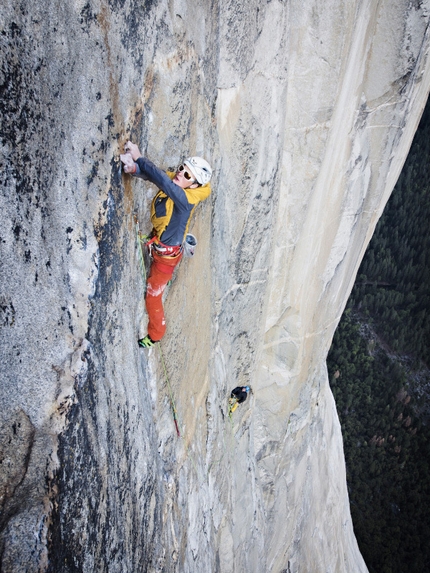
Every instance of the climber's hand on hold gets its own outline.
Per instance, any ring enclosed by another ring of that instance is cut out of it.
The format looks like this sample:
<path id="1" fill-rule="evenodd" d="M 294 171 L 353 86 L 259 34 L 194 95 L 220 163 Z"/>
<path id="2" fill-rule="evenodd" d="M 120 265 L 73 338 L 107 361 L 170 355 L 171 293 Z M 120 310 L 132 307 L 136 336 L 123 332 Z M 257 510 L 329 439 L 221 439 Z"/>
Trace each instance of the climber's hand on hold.
<path id="1" fill-rule="evenodd" d="M 137 145 L 131 142 L 132 141 L 128 141 L 125 145 L 125 153 L 120 155 L 120 159 L 124 166 L 124 173 L 135 173 L 137 168 L 135 162 L 140 156 L 141 158 L 141 153 Z"/>
<path id="2" fill-rule="evenodd" d="M 136 161 L 139 157 L 143 156 L 142 155 L 137 145 L 133 143 L 130 141 L 128 141 L 125 146 L 125 151 L 126 153 L 130 153 L 134 161 Z"/>
<path id="3" fill-rule="evenodd" d="M 127 173 L 135 173 L 136 169 L 136 165 L 130 152 L 127 151 L 125 154 L 120 155 L 120 159 L 121 161 L 124 165 L 124 172 Z"/>

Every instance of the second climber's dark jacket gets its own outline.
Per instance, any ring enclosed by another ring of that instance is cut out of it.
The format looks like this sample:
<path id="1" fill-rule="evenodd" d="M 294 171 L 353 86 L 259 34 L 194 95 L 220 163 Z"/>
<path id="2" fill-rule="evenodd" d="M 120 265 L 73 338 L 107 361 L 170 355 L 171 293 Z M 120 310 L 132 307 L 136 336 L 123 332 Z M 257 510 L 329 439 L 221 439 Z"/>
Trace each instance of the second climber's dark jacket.
<path id="1" fill-rule="evenodd" d="M 160 241 L 169 246 L 182 244 L 188 229 L 189 222 L 193 212 L 198 203 L 208 197 L 211 191 L 210 182 L 194 189 L 183 189 L 172 181 L 176 173 L 166 173 L 157 167 L 145 157 L 140 157 L 136 161 L 138 167 L 135 176 L 148 180 L 156 185 L 159 189 L 152 202 L 151 209 L 151 220 L 154 232 Z"/>
<path id="2" fill-rule="evenodd" d="M 237 387 L 232 390 L 231 395 L 232 397 L 236 397 L 238 402 L 239 403 L 243 403 L 246 399 L 248 395 L 247 391 L 242 388 L 244 387 Z"/>

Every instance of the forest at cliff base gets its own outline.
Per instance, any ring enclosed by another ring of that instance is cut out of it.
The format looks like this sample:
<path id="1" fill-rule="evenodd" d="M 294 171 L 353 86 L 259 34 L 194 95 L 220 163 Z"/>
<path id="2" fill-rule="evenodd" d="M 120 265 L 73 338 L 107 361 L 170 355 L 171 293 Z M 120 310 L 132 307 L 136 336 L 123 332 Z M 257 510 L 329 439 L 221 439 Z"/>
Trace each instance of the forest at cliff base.
<path id="1" fill-rule="evenodd" d="M 422 573 L 430 570 L 430 388 L 430 266 L 429 262 L 430 242 L 430 102 L 428 102 L 400 177 L 376 229 L 358 273 L 356 282 L 345 311 L 334 337 L 327 361 L 330 383 L 335 398 L 343 435 L 347 472 L 347 481 L 354 529 L 361 552 L 371 573 Z"/>

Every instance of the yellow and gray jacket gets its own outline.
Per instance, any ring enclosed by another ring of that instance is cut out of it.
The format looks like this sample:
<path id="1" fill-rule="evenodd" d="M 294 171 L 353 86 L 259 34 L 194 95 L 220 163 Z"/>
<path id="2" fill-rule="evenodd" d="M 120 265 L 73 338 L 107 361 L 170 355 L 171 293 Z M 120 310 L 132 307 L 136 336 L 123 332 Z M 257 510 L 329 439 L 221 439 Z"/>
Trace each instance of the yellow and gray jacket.
<path id="1" fill-rule="evenodd" d="M 162 243 L 170 246 L 182 244 L 193 212 L 198 203 L 208 197 L 211 191 L 210 182 L 194 189 L 183 189 L 172 181 L 176 173 L 169 172 L 165 173 L 146 158 L 141 157 L 136 160 L 137 170 L 134 175 L 154 183 L 159 189 L 152 202 L 151 209 L 151 220 L 154 232 Z"/>

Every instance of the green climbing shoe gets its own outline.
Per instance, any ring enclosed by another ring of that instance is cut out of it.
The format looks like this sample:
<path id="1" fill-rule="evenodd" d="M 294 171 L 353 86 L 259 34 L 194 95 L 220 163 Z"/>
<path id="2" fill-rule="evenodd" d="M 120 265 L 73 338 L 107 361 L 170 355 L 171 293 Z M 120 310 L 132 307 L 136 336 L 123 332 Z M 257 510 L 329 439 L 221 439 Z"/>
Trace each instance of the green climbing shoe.
<path id="1" fill-rule="evenodd" d="M 138 340 L 138 345 L 144 348 L 149 348 L 155 345 L 157 341 L 153 341 L 149 336 L 150 335 L 147 335 L 143 338 Z"/>

